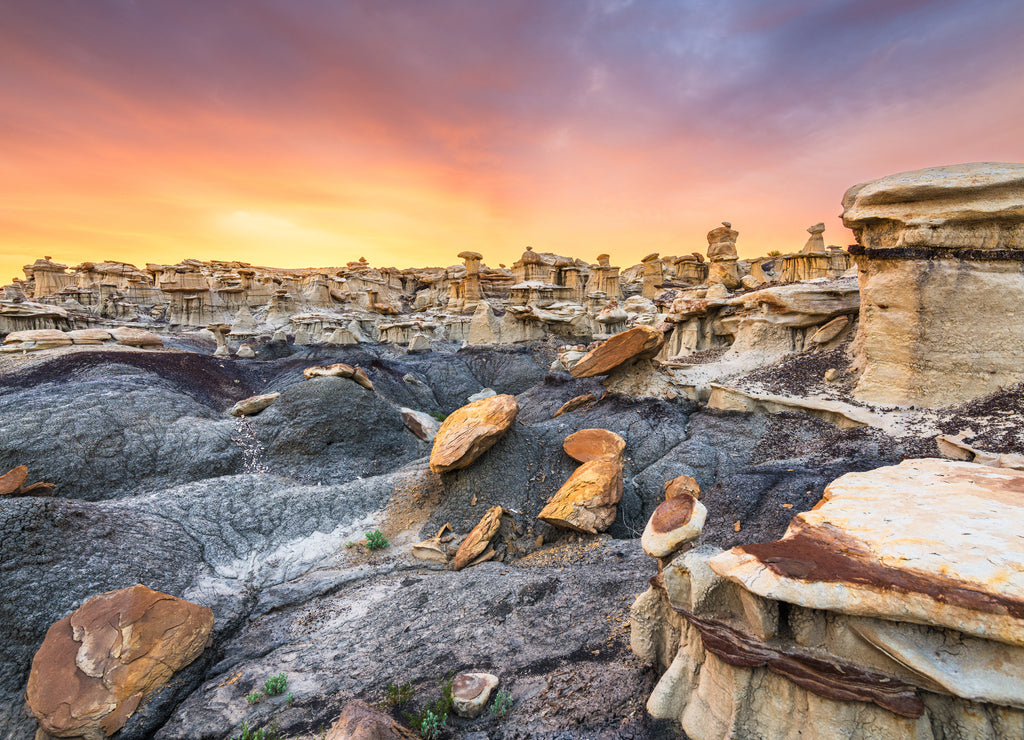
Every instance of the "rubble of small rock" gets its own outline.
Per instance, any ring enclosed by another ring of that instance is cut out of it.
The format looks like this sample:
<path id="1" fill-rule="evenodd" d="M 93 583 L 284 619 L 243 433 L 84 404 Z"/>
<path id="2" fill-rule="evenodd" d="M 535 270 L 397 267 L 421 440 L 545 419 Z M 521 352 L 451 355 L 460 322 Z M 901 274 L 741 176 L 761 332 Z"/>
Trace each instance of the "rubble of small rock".
<path id="1" fill-rule="evenodd" d="M 1023 286 L 1024 165 L 981 163 L 892 175 L 848 190 L 843 217 L 858 244 L 828 247 L 821 222 L 794 232 L 794 252 L 743 260 L 741 227 L 725 220 L 680 256 L 651 255 L 622 269 L 603 253 L 592 263 L 528 247 L 511 267 L 488 267 L 482 250 L 460 252 L 456 266 L 398 270 L 360 259 L 335 268 L 283 269 L 189 259 L 177 265 L 36 261 L 0 298 L 0 472 L 0 664 L 0 736 L 159 739 L 294 738 L 612 739 L 823 738 L 1024 738 L 1024 539 L 1018 534 L 1024 491 L 1024 328 L 1013 319 Z"/>

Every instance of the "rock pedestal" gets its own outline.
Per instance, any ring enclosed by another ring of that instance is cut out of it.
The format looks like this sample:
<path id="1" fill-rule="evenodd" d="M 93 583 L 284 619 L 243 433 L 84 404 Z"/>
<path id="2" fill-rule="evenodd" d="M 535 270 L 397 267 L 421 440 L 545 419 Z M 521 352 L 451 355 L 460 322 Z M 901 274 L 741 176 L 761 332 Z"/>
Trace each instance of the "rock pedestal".
<path id="1" fill-rule="evenodd" d="M 875 403 L 935 407 L 958 403 L 1024 381 L 1024 324 L 1015 315 L 1024 305 L 1024 164 L 977 163 L 902 173 L 850 188 L 843 199 L 845 224 L 853 230 L 858 244 L 850 250 L 856 257 L 860 272 L 861 310 L 856 346 L 858 365 L 863 371 L 854 393 L 859 400 Z"/>

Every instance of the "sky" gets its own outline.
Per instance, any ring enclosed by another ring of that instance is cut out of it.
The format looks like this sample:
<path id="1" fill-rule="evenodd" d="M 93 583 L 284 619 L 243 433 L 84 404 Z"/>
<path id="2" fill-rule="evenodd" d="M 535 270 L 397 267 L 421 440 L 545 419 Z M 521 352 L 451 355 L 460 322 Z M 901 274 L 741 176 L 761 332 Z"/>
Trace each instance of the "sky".
<path id="1" fill-rule="evenodd" d="M 237 260 L 275 267 L 333 266 L 364 256 L 376 266 L 455 265 L 459 250 L 480 251 L 489 265 L 514 262 L 526 246 L 593 261 L 603 251 L 624 267 L 653 252 L 674 256 L 707 249 L 706 232 L 726 219 L 738 230 L 740 256 L 800 250 L 813 223 L 824 221 L 826 243 L 847 246 L 853 238 L 838 219 L 847 187 L 896 172 L 973 161 L 1024 161 L 1024 4 L 1018 0 L 946 1 L 890 0 L 0 0 L 0 284 L 22 274 L 21 267 L 44 255 L 71 265 L 88 260 L 171 263 L 187 258 Z"/>

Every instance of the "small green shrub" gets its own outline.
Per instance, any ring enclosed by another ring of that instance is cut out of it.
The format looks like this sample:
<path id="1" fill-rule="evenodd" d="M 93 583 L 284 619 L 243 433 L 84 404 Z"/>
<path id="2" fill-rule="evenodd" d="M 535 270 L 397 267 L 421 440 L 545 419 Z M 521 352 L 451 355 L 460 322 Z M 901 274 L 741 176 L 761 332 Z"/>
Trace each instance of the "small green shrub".
<path id="1" fill-rule="evenodd" d="M 392 683 L 388 683 L 385 690 L 385 694 L 379 705 L 387 707 L 397 707 L 407 703 L 414 697 L 415 690 L 410 682 L 406 682 L 400 685 Z"/>
<path id="2" fill-rule="evenodd" d="M 439 421 L 444 422 L 447 417 L 447 415 L 441 412 L 433 412 L 428 414 Z"/>
<path id="3" fill-rule="evenodd" d="M 251 705 L 258 704 L 264 697 L 264 692 L 257 690 L 255 690 L 249 694 L 245 696 L 246 701 Z"/>
<path id="4" fill-rule="evenodd" d="M 497 719 L 504 719 L 511 711 L 513 704 L 511 693 L 507 691 L 499 690 L 496 694 L 493 702 L 490 708 L 490 714 Z"/>
<path id="5" fill-rule="evenodd" d="M 264 728 L 256 729 L 251 729 L 244 720 L 240 729 L 240 734 L 233 736 L 230 740 L 285 740 L 279 729 L 275 719 L 270 725 Z"/>
<path id="6" fill-rule="evenodd" d="M 768 256 L 771 257 L 778 257 L 782 255 L 781 251 L 777 250 L 773 250 L 768 252 Z"/>
<path id="7" fill-rule="evenodd" d="M 286 697 L 285 701 L 288 706 L 291 706 L 294 702 L 294 696 L 290 691 Z"/>
<path id="8" fill-rule="evenodd" d="M 265 680 L 263 687 L 264 693 L 268 696 L 274 696 L 282 694 L 286 691 L 288 684 L 287 675 L 282 672 Z"/>
<path id="9" fill-rule="evenodd" d="M 419 733 L 424 740 L 437 740 L 443 732 L 446 726 L 447 718 L 447 714 L 438 715 L 428 708 L 425 712 L 420 724 Z"/>
<path id="10" fill-rule="evenodd" d="M 390 544 L 382 532 L 378 529 L 369 532 L 365 532 L 365 536 L 367 540 L 367 545 L 370 550 L 381 550 L 387 548 Z"/>

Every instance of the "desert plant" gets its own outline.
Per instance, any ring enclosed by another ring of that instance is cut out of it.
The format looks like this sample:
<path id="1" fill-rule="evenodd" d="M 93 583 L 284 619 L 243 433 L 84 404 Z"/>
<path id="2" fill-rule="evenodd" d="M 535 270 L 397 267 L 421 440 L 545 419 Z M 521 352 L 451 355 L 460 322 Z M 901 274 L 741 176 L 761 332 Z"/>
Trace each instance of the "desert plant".
<path id="1" fill-rule="evenodd" d="M 415 691 L 410 681 L 399 685 L 389 682 L 385 689 L 385 694 L 379 705 L 390 707 L 397 707 L 407 703 L 413 698 Z"/>
<path id="2" fill-rule="evenodd" d="M 431 412 L 429 415 L 439 421 L 443 422 L 447 417 L 447 415 L 441 412 Z"/>
<path id="3" fill-rule="evenodd" d="M 285 699 L 286 705 L 291 706 L 294 702 L 294 697 L 293 693 L 289 692 Z"/>
<path id="4" fill-rule="evenodd" d="M 777 250 L 771 250 L 773 251 L 769 251 L 767 256 L 772 257 L 778 257 L 782 255 L 781 251 Z"/>
<path id="5" fill-rule="evenodd" d="M 282 672 L 265 680 L 263 687 L 264 693 L 268 696 L 273 696 L 283 694 L 287 688 L 288 684 L 287 675 Z"/>
<path id="6" fill-rule="evenodd" d="M 496 694 L 493 702 L 490 708 L 490 712 L 492 716 L 498 719 L 503 719 L 510 713 L 513 703 L 510 692 L 499 690 Z"/>
<path id="7" fill-rule="evenodd" d="M 389 542 L 384 535 L 378 528 L 370 532 L 366 532 L 365 536 L 367 540 L 367 547 L 371 550 L 379 550 L 387 548 L 389 546 Z"/>
<path id="8" fill-rule="evenodd" d="M 425 712 L 420 724 L 419 733 L 424 740 L 437 740 L 441 735 L 445 728 L 447 720 L 447 714 L 438 715 L 428 708 Z"/>
<path id="9" fill-rule="evenodd" d="M 279 729 L 276 720 L 268 726 L 264 728 L 254 729 L 250 728 L 247 723 L 243 721 L 239 734 L 232 737 L 231 740 L 285 740 Z"/>
<path id="10" fill-rule="evenodd" d="M 245 696 L 246 701 L 251 705 L 254 705 L 260 702 L 264 697 L 264 693 L 259 690 L 255 690 L 249 694 Z"/>

